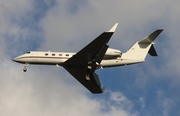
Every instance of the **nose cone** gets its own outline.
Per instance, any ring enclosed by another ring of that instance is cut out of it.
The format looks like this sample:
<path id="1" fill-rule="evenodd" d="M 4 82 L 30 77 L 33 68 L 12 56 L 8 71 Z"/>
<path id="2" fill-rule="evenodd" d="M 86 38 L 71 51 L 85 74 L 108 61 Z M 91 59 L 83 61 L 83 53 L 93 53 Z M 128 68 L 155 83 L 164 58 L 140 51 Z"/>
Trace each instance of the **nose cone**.
<path id="1" fill-rule="evenodd" d="M 18 57 L 13 58 L 12 60 L 15 62 L 21 63 L 21 57 L 18 56 Z"/>
<path id="2" fill-rule="evenodd" d="M 15 62 L 17 62 L 17 58 L 18 57 L 11 59 Z"/>
<path id="3" fill-rule="evenodd" d="M 26 55 L 24 54 L 19 56 L 18 56 L 12 59 L 14 62 L 22 63 L 26 63 L 27 62 L 26 57 Z"/>

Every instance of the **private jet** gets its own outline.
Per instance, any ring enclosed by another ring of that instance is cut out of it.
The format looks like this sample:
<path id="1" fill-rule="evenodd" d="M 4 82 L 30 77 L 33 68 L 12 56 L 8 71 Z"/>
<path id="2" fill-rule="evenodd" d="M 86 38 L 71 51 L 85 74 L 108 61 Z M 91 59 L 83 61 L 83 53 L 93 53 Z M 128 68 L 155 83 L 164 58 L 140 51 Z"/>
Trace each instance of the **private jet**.
<path id="1" fill-rule="evenodd" d="M 104 32 L 77 53 L 67 52 L 53 52 L 49 51 L 45 52 L 41 51 L 31 51 L 21 55 L 13 59 L 13 61 L 24 64 L 24 66 L 23 71 L 26 72 L 27 70 L 28 65 L 32 64 L 35 65 L 56 65 L 57 67 L 61 66 L 65 68 L 73 77 L 83 85 L 91 92 L 96 94 L 99 93 L 103 93 L 105 89 L 105 87 L 101 87 L 101 84 L 98 76 L 95 72 L 96 69 L 103 68 L 122 66 L 130 65 L 144 62 L 147 54 L 149 53 L 152 56 L 157 56 L 156 49 L 155 51 L 154 45 L 154 41 L 157 37 L 163 30 L 164 29 L 159 29 L 155 31 L 148 36 L 141 40 L 136 42 L 127 52 L 123 53 L 119 50 L 111 48 L 109 48 L 108 43 L 108 42 L 115 31 L 118 25 L 118 23 L 117 23 L 108 31 Z"/>

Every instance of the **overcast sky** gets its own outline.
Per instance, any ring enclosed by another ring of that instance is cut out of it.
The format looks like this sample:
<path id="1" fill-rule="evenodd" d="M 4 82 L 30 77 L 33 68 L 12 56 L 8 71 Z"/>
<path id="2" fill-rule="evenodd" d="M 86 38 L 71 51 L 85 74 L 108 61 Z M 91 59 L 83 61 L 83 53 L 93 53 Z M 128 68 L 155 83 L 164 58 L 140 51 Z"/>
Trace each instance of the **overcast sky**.
<path id="1" fill-rule="evenodd" d="M 1 0 L 0 3 L 0 90 L 0 116 L 80 116 L 158 116 L 175 116 L 180 115 L 180 64 L 179 66 L 180 48 L 180 11 L 180 0 L 138 0 L 134 1 L 126 0 L 75 0 Z M 96 95 L 92 94 L 70 75 L 66 70 L 61 67 L 51 66 L 34 66 L 30 65 L 26 74 L 22 70 L 24 65 L 13 62 L 11 59 L 28 51 L 40 50 L 43 51 L 60 51 L 77 52 L 103 32 L 109 30 L 115 23 L 119 23 L 116 31 L 109 42 L 110 47 L 118 49 L 124 52 L 137 41 L 142 39 L 157 29 L 165 29 L 157 39 L 155 46 L 159 56 L 155 57 L 147 56 L 145 63 L 122 67 L 110 68 L 96 71 L 100 78 L 102 85 L 105 85 L 107 88 L 103 94 Z"/>

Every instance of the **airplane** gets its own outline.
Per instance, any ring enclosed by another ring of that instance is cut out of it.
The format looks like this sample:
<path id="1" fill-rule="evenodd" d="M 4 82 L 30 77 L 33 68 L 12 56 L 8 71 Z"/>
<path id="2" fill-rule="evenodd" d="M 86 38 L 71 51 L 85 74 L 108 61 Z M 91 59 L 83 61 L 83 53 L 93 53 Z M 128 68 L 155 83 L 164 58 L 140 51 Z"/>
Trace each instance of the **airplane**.
<path id="1" fill-rule="evenodd" d="M 28 65 L 32 64 L 35 65 L 56 65 L 57 67 L 61 66 L 65 68 L 73 77 L 83 85 L 91 92 L 95 94 L 102 93 L 104 92 L 105 88 L 106 87 L 101 87 L 101 84 L 98 76 L 95 72 L 97 69 L 102 68 L 114 67 L 119 66 L 123 66 L 135 64 L 145 62 L 146 55 L 149 53 L 152 56 L 157 56 L 156 49 L 155 51 L 154 45 L 154 41 L 163 30 L 164 29 L 159 29 L 155 31 L 148 36 L 141 40 L 136 42 L 132 47 L 124 53 L 123 53 L 119 50 L 111 48 L 109 48 L 108 43 L 108 42 L 115 31 L 118 25 L 118 23 L 117 23 L 108 31 L 104 32 L 101 34 L 95 39 L 77 53 L 65 52 L 53 52 L 47 51 L 49 52 L 39 51 L 31 51 L 21 55 L 13 59 L 13 61 L 20 63 L 25 64 L 23 71 L 26 72 L 27 70 Z"/>

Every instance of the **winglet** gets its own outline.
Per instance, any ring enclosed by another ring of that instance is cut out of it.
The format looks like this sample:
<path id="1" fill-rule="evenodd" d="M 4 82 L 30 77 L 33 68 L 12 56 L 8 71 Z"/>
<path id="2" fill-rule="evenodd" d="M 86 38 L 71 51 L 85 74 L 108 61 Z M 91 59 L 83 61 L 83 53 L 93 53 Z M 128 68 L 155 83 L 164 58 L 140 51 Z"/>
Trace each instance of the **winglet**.
<path id="1" fill-rule="evenodd" d="M 115 32 L 116 29 L 118 25 L 118 23 L 117 23 L 107 32 Z"/>

